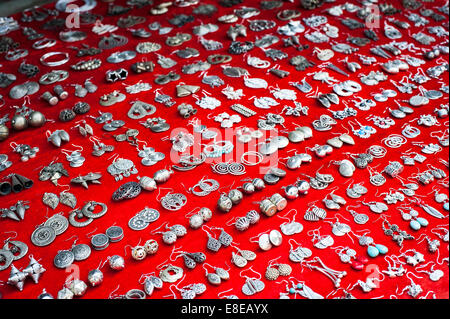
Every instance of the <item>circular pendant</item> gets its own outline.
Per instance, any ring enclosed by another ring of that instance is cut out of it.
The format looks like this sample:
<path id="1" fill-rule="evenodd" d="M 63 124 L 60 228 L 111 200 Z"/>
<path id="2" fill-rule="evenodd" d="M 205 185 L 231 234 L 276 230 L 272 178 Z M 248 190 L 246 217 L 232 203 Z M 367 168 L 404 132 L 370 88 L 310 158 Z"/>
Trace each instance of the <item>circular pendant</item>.
<path id="1" fill-rule="evenodd" d="M 145 208 L 135 216 L 142 220 L 148 223 L 150 223 L 156 221 L 160 217 L 160 213 L 155 209 L 147 208 Z"/>
<path id="2" fill-rule="evenodd" d="M 54 259 L 54 263 L 55 267 L 62 269 L 69 267 L 73 262 L 74 260 L 74 254 L 70 251 L 66 250 L 63 250 L 58 252 Z"/>
<path id="3" fill-rule="evenodd" d="M 91 255 L 91 249 L 88 245 L 84 244 L 79 244 L 75 246 L 71 250 L 74 256 L 74 260 L 76 261 L 80 261 L 85 260 Z"/>
<path id="4" fill-rule="evenodd" d="M 137 231 L 142 230 L 148 227 L 149 223 L 137 216 L 134 216 L 129 220 L 128 225 L 132 230 L 136 230 Z"/>
<path id="5" fill-rule="evenodd" d="M 282 236 L 280 232 L 276 230 L 272 230 L 269 235 L 270 243 L 275 246 L 280 246 L 282 242 Z"/>
<path id="6" fill-rule="evenodd" d="M 56 235 L 60 235 L 66 231 L 69 225 L 68 219 L 62 215 L 58 214 L 56 214 L 47 220 L 44 224 L 44 226 L 46 226 L 50 227 L 54 229 Z"/>
<path id="7" fill-rule="evenodd" d="M 106 235 L 109 239 L 110 242 L 117 242 L 121 240 L 124 236 L 124 233 L 122 228 L 118 226 L 112 226 L 105 231 Z"/>
<path id="8" fill-rule="evenodd" d="M 91 243 L 94 249 L 97 250 L 101 250 L 106 249 L 109 245 L 109 238 L 104 234 L 96 234 L 98 235 L 94 235 L 91 239 Z"/>
<path id="9" fill-rule="evenodd" d="M 39 247 L 46 246 L 53 242 L 56 237 L 55 229 L 49 226 L 40 226 L 34 231 L 33 232 L 31 236 L 31 241 L 34 245 Z"/>

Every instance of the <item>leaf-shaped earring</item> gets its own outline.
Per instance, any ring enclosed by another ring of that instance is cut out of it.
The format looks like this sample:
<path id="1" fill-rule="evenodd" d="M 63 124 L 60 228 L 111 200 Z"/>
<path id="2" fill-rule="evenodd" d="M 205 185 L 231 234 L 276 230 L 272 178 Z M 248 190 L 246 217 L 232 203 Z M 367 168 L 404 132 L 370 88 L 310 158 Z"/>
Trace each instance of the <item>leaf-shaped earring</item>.
<path id="1" fill-rule="evenodd" d="M 59 201 L 60 203 L 70 207 L 73 209 L 74 209 L 77 203 L 77 199 L 76 198 L 73 194 L 66 191 L 61 191 L 60 194 Z"/>
<path id="2" fill-rule="evenodd" d="M 43 203 L 53 209 L 54 209 L 58 206 L 59 202 L 59 198 L 56 194 L 52 193 L 49 193 L 45 192 L 42 199 Z"/>

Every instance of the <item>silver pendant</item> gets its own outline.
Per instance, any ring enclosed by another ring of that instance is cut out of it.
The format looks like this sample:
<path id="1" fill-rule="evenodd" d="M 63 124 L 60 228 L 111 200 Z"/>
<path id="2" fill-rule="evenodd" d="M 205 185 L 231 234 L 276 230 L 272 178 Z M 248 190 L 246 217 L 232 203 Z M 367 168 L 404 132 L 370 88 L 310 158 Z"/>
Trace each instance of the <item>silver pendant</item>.
<path id="1" fill-rule="evenodd" d="M 70 251 L 66 250 L 63 250 L 58 252 L 54 259 L 54 263 L 55 267 L 62 269 L 69 267 L 73 262 L 74 260 L 74 254 Z"/>
<path id="2" fill-rule="evenodd" d="M 84 244 L 79 244 L 75 246 L 74 245 L 71 250 L 74 256 L 74 260 L 76 261 L 80 261 L 85 260 L 91 255 L 91 249 L 88 245 Z"/>
<path id="3" fill-rule="evenodd" d="M 31 242 L 36 246 L 41 247 L 46 246 L 52 243 L 56 237 L 56 235 L 55 231 L 52 227 L 42 225 L 44 226 L 39 226 L 31 235 Z"/>
<path id="4" fill-rule="evenodd" d="M 68 229 L 69 223 L 68 219 L 64 216 L 61 214 L 55 214 L 47 220 L 44 224 L 44 226 L 49 227 L 50 227 L 55 231 L 55 235 L 59 235 L 63 233 Z"/>

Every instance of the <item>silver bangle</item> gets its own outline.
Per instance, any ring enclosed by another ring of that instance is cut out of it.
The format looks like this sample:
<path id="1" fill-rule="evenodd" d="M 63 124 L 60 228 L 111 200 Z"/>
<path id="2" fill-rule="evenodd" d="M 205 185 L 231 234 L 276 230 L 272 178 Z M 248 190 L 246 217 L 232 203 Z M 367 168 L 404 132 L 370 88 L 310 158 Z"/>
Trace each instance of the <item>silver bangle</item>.
<path id="1" fill-rule="evenodd" d="M 53 46 L 56 44 L 56 40 L 55 39 L 43 38 L 33 43 L 32 47 L 35 49 L 39 49 L 48 48 Z"/>
<path id="2" fill-rule="evenodd" d="M 40 61 L 43 65 L 52 67 L 57 66 L 63 65 L 69 61 L 69 54 L 66 52 L 51 52 L 44 54 L 40 59 Z M 62 59 L 58 61 L 47 62 L 46 59 L 52 56 L 56 56 L 54 55 L 64 55 L 64 59 Z"/>

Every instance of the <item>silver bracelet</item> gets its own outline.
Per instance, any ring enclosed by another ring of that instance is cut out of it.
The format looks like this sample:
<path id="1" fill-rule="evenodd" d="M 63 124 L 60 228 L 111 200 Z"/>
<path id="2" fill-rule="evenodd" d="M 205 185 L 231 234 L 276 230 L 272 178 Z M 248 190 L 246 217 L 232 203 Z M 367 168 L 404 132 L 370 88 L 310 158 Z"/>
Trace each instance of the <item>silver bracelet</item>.
<path id="1" fill-rule="evenodd" d="M 33 43 L 32 47 L 35 49 L 39 49 L 48 48 L 53 46 L 56 44 L 56 40 L 55 39 L 43 38 Z"/>
<path id="2" fill-rule="evenodd" d="M 66 52 L 51 52 L 44 54 L 40 59 L 40 61 L 43 65 L 52 67 L 57 66 L 63 65 L 69 61 L 69 54 Z M 47 62 L 46 59 L 52 56 L 56 56 L 54 55 L 63 55 L 64 57 L 65 58 L 58 61 Z"/>

